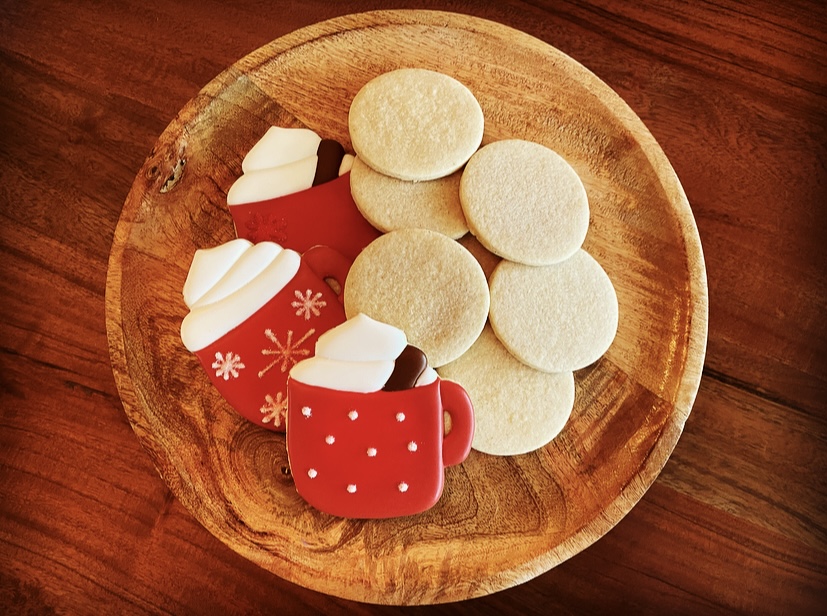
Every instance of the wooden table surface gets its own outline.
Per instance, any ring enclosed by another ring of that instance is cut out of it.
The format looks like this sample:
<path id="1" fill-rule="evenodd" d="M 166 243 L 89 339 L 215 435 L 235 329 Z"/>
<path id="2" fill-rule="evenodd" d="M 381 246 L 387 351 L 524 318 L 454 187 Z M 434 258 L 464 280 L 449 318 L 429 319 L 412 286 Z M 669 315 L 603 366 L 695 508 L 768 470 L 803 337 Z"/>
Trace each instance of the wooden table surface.
<path id="1" fill-rule="evenodd" d="M 827 281 L 827 10 L 822 2 L 551 2 L 254 2 L 174 1 L 67 3 L 33 0 L 6 4 L 0 14 L 0 295 L 0 612 L 16 614 L 100 614 L 398 613 L 428 609 L 437 613 L 785 613 L 819 613 L 827 603 Z M 679 443 L 659 478 L 629 514 L 600 541 L 561 565 L 515 588 L 461 603 L 417 609 L 361 604 L 323 595 L 282 580 L 234 553 L 195 521 L 161 480 L 126 419 L 111 371 L 104 320 L 104 292 L 112 237 L 130 185 L 158 137 L 189 99 L 226 67 L 263 44 L 298 28 L 339 15 L 379 8 L 432 8 L 481 16 L 524 31 L 571 55 L 618 92 L 649 128 L 674 166 L 693 208 L 704 250 L 709 284 L 709 339 L 701 387 Z"/>

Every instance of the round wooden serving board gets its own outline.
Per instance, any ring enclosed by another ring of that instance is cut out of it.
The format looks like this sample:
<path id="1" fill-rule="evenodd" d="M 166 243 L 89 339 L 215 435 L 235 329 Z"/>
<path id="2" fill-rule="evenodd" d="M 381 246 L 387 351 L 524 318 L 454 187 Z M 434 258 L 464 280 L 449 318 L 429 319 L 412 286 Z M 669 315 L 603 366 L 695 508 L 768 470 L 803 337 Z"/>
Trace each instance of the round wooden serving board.
<path id="1" fill-rule="evenodd" d="M 250 54 L 214 79 L 184 108 L 159 139 L 128 194 L 112 247 L 106 295 L 107 327 L 114 373 L 129 421 L 172 492 L 209 531 L 233 549 L 277 575 L 314 590 L 356 600 L 379 603 L 416 604 L 462 600 L 511 587 L 546 571 L 595 542 L 630 510 L 656 478 L 678 440 L 699 386 L 707 333 L 707 287 L 700 242 L 688 202 L 673 169 L 647 129 L 625 103 L 592 73 L 556 49 L 524 33 L 484 20 L 441 12 L 393 11 L 346 16 L 296 31 Z M 562 434 L 544 449 L 518 457 L 494 457 L 474 452 L 462 465 L 447 469 L 444 496 L 432 510 L 417 516 L 378 521 L 342 520 L 311 509 L 296 493 L 288 475 L 284 436 L 250 425 L 229 409 L 178 335 L 186 311 L 181 292 L 194 251 L 233 239 L 234 230 L 224 196 L 241 172 L 242 157 L 271 125 L 308 127 L 351 148 L 346 125 L 350 102 L 362 85 L 380 73 L 402 67 L 423 67 L 449 74 L 467 85 L 481 103 L 486 123 L 484 142 L 518 137 L 547 145 L 567 158 L 584 181 L 590 199 L 591 221 L 585 247 L 603 265 L 616 287 L 620 308 L 620 328 L 613 346 L 600 361 L 578 373 L 574 413 Z"/>

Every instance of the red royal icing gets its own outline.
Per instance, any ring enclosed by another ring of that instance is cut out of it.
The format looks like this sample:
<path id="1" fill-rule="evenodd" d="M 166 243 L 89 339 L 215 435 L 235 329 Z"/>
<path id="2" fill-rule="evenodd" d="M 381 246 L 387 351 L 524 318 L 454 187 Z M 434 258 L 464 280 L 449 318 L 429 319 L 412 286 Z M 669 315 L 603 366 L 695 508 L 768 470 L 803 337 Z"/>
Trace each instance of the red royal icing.
<path id="1" fill-rule="evenodd" d="M 331 181 L 294 193 L 273 199 L 251 203 L 229 206 L 238 237 L 247 239 L 255 243 L 262 241 L 275 241 L 285 248 L 289 248 L 301 253 L 316 245 L 325 245 L 336 249 L 352 261 L 365 246 L 381 235 L 361 214 L 352 198 L 350 188 L 350 172 Z"/>
<path id="2" fill-rule="evenodd" d="M 266 304 L 241 324 L 211 344 L 195 353 L 213 383 L 228 403 L 245 418 L 270 430 L 284 432 L 287 409 L 287 380 L 289 371 L 298 361 L 313 356 L 316 342 L 320 335 L 347 320 L 339 297 L 322 279 L 328 275 L 343 283 L 347 270 L 333 272 L 323 268 L 332 263 L 344 268 L 342 255 L 329 255 L 335 251 L 319 246 L 313 252 L 315 257 L 307 260 L 303 257 L 298 271 L 291 281 Z"/>
<path id="3" fill-rule="evenodd" d="M 431 508 L 441 497 L 444 481 L 444 467 L 462 462 L 469 453 L 474 427 L 473 408 L 466 392 L 456 383 L 438 380 L 428 385 L 404 390 L 363 393 L 345 392 L 309 385 L 290 379 L 288 383 L 288 419 L 287 442 L 289 460 L 297 491 L 311 505 L 323 512 L 346 518 L 384 518 L 416 514 Z M 452 431 L 444 437 L 443 410 L 452 416 Z"/>

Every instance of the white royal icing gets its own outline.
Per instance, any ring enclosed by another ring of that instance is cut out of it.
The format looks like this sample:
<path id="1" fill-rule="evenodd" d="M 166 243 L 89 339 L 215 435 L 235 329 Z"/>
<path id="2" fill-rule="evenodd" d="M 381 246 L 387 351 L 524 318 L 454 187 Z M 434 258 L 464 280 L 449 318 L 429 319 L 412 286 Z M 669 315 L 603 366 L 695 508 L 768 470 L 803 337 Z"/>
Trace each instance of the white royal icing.
<path id="1" fill-rule="evenodd" d="M 415 384 L 415 387 L 418 387 L 428 385 L 437 380 L 438 374 L 431 366 L 427 366 L 421 375 L 420 375 Z"/>
<path id="2" fill-rule="evenodd" d="M 339 168 L 338 175 L 341 176 L 350 171 L 351 171 L 354 162 L 355 156 L 351 154 L 346 153 L 343 157 Z"/>
<path id="3" fill-rule="evenodd" d="M 290 377 L 297 381 L 307 384 L 336 390 L 367 393 L 382 390 L 393 371 L 396 360 L 408 344 L 404 331 L 393 326 L 373 319 L 361 313 L 321 335 L 315 345 L 315 357 L 300 361 L 291 369 Z M 436 380 L 437 374 L 429 365 L 418 379 L 414 386 L 428 385 Z M 404 413 L 397 413 L 397 421 L 404 421 Z M 355 419 L 359 414 L 351 410 L 350 419 Z"/>
<path id="4" fill-rule="evenodd" d="M 305 384 L 342 391 L 367 393 L 377 391 L 381 389 L 392 373 L 394 366 L 394 360 L 381 361 L 349 362 L 329 359 L 329 358 L 317 356 L 298 362 L 290 371 L 290 377 Z"/>
<path id="5" fill-rule="evenodd" d="M 225 273 L 220 277 L 213 276 L 215 283 L 201 294 L 197 306 L 193 303 L 191 311 L 184 319 L 181 326 L 181 338 L 186 348 L 193 353 L 200 350 L 217 340 L 245 321 L 282 290 L 297 272 L 300 264 L 300 255 L 294 250 L 269 248 L 255 251 L 250 259 L 244 259 L 239 267 L 239 277 L 223 282 L 234 266 L 252 249 L 253 245 L 249 243 L 248 249 L 242 252 L 225 250 L 215 253 L 229 258 L 235 257 L 227 268 L 221 267 Z M 189 275 L 196 281 L 194 286 L 201 291 L 210 277 L 208 273 L 192 272 L 215 264 L 217 260 L 213 256 L 206 258 L 194 258 Z M 232 292 L 206 304 L 201 302 L 210 292 L 210 288 L 220 284 L 219 296 L 232 288 Z M 240 285 L 239 281 L 257 270 L 257 274 Z"/>
<path id="6" fill-rule="evenodd" d="M 280 245 L 273 242 L 262 242 L 251 246 L 245 252 L 240 254 L 225 275 L 216 281 L 214 285 L 203 294 L 190 308 L 196 308 L 213 303 L 231 295 L 259 275 L 268 265 L 272 263 L 283 249 Z"/>
<path id="7" fill-rule="evenodd" d="M 367 361 L 395 360 L 408 344 L 405 333 L 396 327 L 377 321 L 364 314 L 360 313 L 338 326 L 322 334 L 316 342 L 316 355 L 343 361 L 361 362 Z"/>
<path id="8" fill-rule="evenodd" d="M 248 240 L 239 238 L 212 248 L 197 250 L 193 258 L 188 275 L 183 287 L 183 295 L 185 303 L 190 308 L 224 276 L 243 253 L 247 251 L 253 244 Z"/>
<path id="9" fill-rule="evenodd" d="M 242 169 L 244 173 L 257 170 L 281 166 L 316 154 L 322 138 L 312 130 L 305 128 L 287 128 L 272 126 L 249 151 L 242 162 Z"/>
<path id="10" fill-rule="evenodd" d="M 276 167 L 266 168 L 245 173 L 234 182 L 227 193 L 227 202 L 230 206 L 267 200 L 276 198 L 311 188 L 315 176 L 318 156 L 314 155 Z"/>
<path id="11" fill-rule="evenodd" d="M 242 174 L 231 186 L 227 195 L 227 202 L 229 206 L 252 203 L 276 198 L 311 188 L 315 177 L 318 161 L 317 151 L 322 140 L 318 134 L 308 128 L 287 128 L 272 126 L 265 134 L 249 151 L 242 162 Z M 340 164 L 338 172 L 340 176 L 350 171 L 355 157 L 350 154 L 345 154 Z"/>

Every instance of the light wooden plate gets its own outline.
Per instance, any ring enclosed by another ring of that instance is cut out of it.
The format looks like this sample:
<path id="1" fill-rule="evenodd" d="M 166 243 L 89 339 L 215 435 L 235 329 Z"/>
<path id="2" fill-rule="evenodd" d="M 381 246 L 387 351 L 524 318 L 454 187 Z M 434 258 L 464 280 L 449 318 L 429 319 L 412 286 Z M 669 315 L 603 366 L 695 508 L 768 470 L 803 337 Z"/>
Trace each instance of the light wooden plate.
<path id="1" fill-rule="evenodd" d="M 114 374 L 129 421 L 170 489 L 207 529 L 234 550 L 283 578 L 324 593 L 374 603 L 415 604 L 462 600 L 511 587 L 548 570 L 598 540 L 630 510 L 656 478 L 678 440 L 699 386 L 707 333 L 707 287 L 700 241 L 687 199 L 665 155 L 639 119 L 613 91 L 577 62 L 537 39 L 496 23 L 454 14 L 419 11 L 393 11 L 346 16 L 298 30 L 250 54 L 210 82 L 165 130 L 137 176 L 124 206 L 111 253 L 106 295 L 107 327 Z M 194 251 L 233 239 L 233 228 L 224 195 L 241 172 L 242 157 L 270 125 L 307 126 L 350 147 L 346 119 L 351 98 L 372 76 L 404 66 L 426 67 L 452 75 L 468 86 L 480 101 L 486 119 L 485 142 L 518 137 L 543 143 L 564 155 L 585 181 L 593 214 L 585 246 L 603 265 L 616 286 L 620 307 L 619 331 L 613 346 L 599 362 L 577 373 L 576 407 L 563 433 L 543 450 L 517 457 L 493 457 L 473 452 L 464 464 L 447 470 L 445 493 L 435 508 L 421 515 L 383 521 L 340 520 L 313 510 L 297 495 L 288 476 L 284 437 L 249 424 L 229 410 L 178 336 L 185 311 L 181 291 Z"/>

